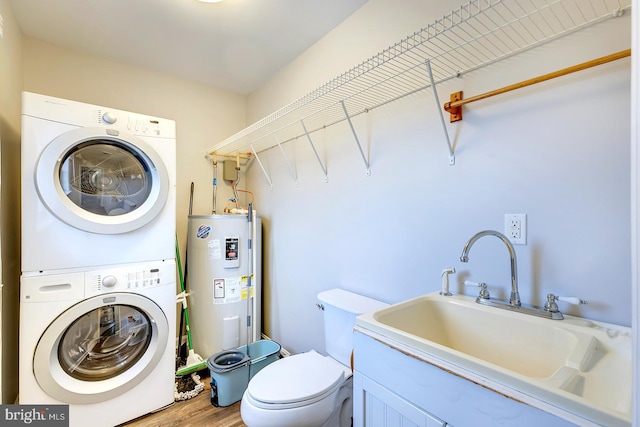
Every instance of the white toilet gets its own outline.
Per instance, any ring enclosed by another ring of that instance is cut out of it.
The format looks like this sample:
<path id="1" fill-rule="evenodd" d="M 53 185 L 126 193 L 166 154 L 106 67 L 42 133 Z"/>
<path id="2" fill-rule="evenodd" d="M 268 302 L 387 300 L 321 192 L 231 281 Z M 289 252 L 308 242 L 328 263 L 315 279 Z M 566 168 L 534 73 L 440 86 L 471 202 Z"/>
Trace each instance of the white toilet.
<path id="1" fill-rule="evenodd" d="M 386 307 L 385 303 L 340 289 L 332 289 L 318 294 L 318 298 L 324 311 L 324 330 L 327 356 L 323 356 L 314 350 L 286 357 L 267 365 L 252 378 L 243 396 L 241 404 L 241 415 L 244 422 L 248 427 L 351 427 L 352 411 L 352 373 L 350 365 L 355 318 L 360 314 Z"/>

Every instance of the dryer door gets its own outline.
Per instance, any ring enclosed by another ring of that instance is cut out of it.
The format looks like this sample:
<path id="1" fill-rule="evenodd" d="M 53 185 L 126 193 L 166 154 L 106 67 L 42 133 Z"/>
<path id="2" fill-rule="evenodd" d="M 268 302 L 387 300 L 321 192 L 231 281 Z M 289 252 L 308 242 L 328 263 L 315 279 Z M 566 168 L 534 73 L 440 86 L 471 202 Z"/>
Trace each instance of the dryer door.
<path id="1" fill-rule="evenodd" d="M 57 317 L 41 336 L 34 353 L 34 375 L 41 388 L 52 397 L 63 402 L 83 404 L 101 402 L 122 394 L 140 383 L 157 365 L 167 348 L 168 332 L 168 320 L 157 304 L 144 296 L 128 293 L 113 293 L 87 299 L 73 306 Z"/>
<path id="2" fill-rule="evenodd" d="M 99 234 L 114 234 L 130 232 L 147 224 L 161 212 L 169 193 L 169 176 L 161 157 L 152 146 L 141 139 L 112 129 L 96 128 L 80 128 L 65 133 L 57 137 L 44 149 L 37 163 L 35 179 L 39 196 L 47 208 L 59 219 L 78 229 Z"/>

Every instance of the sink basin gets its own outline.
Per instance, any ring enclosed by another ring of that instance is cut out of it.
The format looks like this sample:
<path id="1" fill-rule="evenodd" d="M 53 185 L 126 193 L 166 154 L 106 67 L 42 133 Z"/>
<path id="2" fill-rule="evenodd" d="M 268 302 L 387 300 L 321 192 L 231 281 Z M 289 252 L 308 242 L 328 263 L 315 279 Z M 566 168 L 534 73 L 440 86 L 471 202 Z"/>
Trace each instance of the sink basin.
<path id="1" fill-rule="evenodd" d="M 562 320 L 550 320 L 477 304 L 474 298 L 462 295 L 446 296 L 434 293 L 419 297 L 359 316 L 356 321 L 356 328 L 363 333 L 370 331 L 392 346 L 398 345 L 411 349 L 417 356 L 424 355 L 426 361 L 437 365 L 439 360 L 445 362 L 444 368 L 458 367 L 462 376 L 466 372 L 486 378 L 494 382 L 602 425 L 631 425 L 631 332 L 629 328 L 567 316 Z"/>
<path id="2" fill-rule="evenodd" d="M 487 310 L 478 305 L 468 305 L 426 297 L 420 298 L 379 311 L 374 314 L 374 319 L 383 324 L 433 343 L 526 376 L 540 378 L 549 377 L 563 366 L 586 365 L 593 352 L 595 340 L 589 335 L 573 333 L 551 325 L 547 321 L 543 324 L 529 323 L 523 315 L 507 320 L 498 309 Z"/>

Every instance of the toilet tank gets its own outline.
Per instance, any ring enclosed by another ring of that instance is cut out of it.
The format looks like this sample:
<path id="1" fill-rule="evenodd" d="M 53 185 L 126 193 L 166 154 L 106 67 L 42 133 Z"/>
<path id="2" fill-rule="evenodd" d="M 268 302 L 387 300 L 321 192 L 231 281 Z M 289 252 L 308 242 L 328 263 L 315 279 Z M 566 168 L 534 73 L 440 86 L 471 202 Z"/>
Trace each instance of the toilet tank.
<path id="1" fill-rule="evenodd" d="M 355 320 L 358 315 L 388 306 L 386 303 L 341 289 L 333 289 L 321 292 L 316 296 L 323 306 L 324 324 L 325 345 L 326 353 L 345 366 L 350 366 L 350 357 L 353 347 L 353 329 L 355 325 Z"/>

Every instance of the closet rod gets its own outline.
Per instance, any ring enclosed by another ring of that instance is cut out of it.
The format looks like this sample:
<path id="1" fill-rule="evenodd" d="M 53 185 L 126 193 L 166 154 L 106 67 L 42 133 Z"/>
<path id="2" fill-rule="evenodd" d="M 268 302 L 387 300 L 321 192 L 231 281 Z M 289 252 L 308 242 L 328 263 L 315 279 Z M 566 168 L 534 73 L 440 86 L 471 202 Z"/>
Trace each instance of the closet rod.
<path id="1" fill-rule="evenodd" d="M 462 106 L 477 101 L 514 90 L 518 89 L 549 80 L 589 68 L 617 60 L 631 55 L 631 49 L 627 49 L 622 51 L 559 70 L 501 88 L 468 98 L 462 100 L 462 92 L 451 93 L 451 101 L 444 104 L 444 110 L 450 113 L 450 122 L 462 120 Z"/>

